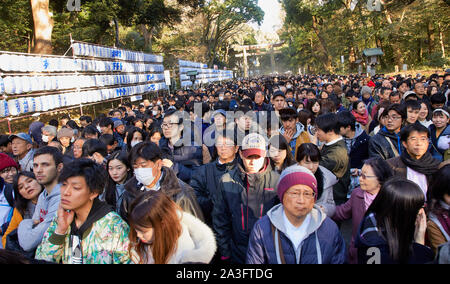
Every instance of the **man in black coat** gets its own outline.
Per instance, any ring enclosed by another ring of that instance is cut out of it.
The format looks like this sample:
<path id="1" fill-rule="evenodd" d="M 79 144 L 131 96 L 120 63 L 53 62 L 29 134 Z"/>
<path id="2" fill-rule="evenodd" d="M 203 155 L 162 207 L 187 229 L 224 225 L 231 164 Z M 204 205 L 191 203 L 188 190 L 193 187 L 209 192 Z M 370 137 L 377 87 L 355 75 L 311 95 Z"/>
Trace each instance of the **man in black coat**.
<path id="1" fill-rule="evenodd" d="M 172 170 L 163 166 L 162 157 L 162 153 L 157 144 L 150 142 L 141 143 L 132 148 L 129 159 L 134 171 L 134 177 L 129 180 L 125 185 L 125 191 L 120 209 L 120 215 L 124 220 L 128 220 L 129 207 L 132 203 L 139 195 L 151 190 L 162 191 L 183 209 L 183 211 L 189 213 L 203 221 L 204 219 L 202 212 L 197 202 L 194 191 L 189 185 L 178 179 Z"/>
<path id="2" fill-rule="evenodd" d="M 206 224 L 212 227 L 212 213 L 214 200 L 217 200 L 217 196 L 221 194 L 218 190 L 220 179 L 226 173 L 231 171 L 236 167 L 237 161 L 236 155 L 239 149 L 235 142 L 235 138 L 226 136 L 226 130 L 217 133 L 215 146 L 219 157 L 214 161 L 198 168 L 194 172 L 190 184 L 194 190 L 199 204 L 202 209 L 205 219 Z M 234 132 L 232 129 L 228 131 Z"/>

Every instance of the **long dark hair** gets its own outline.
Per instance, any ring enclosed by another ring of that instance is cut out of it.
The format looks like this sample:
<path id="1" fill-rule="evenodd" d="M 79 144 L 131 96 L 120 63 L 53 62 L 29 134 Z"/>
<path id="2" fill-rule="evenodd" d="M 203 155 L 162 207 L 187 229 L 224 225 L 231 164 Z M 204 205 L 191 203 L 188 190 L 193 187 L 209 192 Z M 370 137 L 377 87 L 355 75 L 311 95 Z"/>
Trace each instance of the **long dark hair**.
<path id="1" fill-rule="evenodd" d="M 24 176 L 37 180 L 34 173 L 32 172 L 26 171 L 22 171 L 15 175 L 13 181 L 13 187 L 15 199 L 15 207 L 23 217 L 27 209 L 30 200 L 24 198 L 19 192 L 19 180 L 21 176 Z M 44 186 L 41 185 L 41 192 L 43 191 L 44 187 Z"/>
<path id="2" fill-rule="evenodd" d="M 126 134 L 127 140 L 127 147 L 129 153 L 132 149 L 131 144 L 135 131 L 136 132 L 142 133 L 141 134 L 144 142 L 145 140 L 146 142 L 147 133 L 143 130 L 137 127 L 134 126 L 128 130 Z"/>
<path id="3" fill-rule="evenodd" d="M 280 170 L 282 171 L 288 167 L 295 164 L 295 161 L 291 151 L 292 150 L 287 140 L 281 135 L 274 135 L 274 136 L 270 138 L 269 145 L 269 147 L 272 146 L 280 150 L 286 150 L 286 157 L 284 160 Z M 275 169 L 275 164 L 271 157 L 270 160 L 270 164 L 271 162 L 272 169 Z"/>
<path id="4" fill-rule="evenodd" d="M 311 143 L 303 143 L 298 147 L 296 160 L 299 164 L 304 158 L 306 158 L 312 162 L 320 162 L 321 158 L 320 150 L 319 149 L 315 144 Z M 318 192 L 317 196 L 317 200 L 320 199 L 323 193 L 324 187 L 324 182 L 323 173 L 319 166 L 315 174 L 313 175 L 316 177 L 317 183 L 317 188 Z"/>
<path id="5" fill-rule="evenodd" d="M 412 253 L 412 247 L 415 231 L 415 224 L 418 212 L 424 206 L 425 200 L 424 193 L 417 184 L 404 178 L 398 177 L 394 177 L 386 182 L 383 186 L 375 199 L 366 212 L 365 217 L 374 212 L 378 228 L 388 245 L 391 258 L 395 261 L 401 263 L 407 263 Z"/>
<path id="6" fill-rule="evenodd" d="M 116 204 L 116 182 L 113 180 L 109 174 L 109 165 L 111 161 L 116 160 L 120 161 L 123 164 L 127 167 L 128 171 L 127 176 L 125 182 L 129 180 L 133 177 L 133 172 L 132 168 L 129 163 L 127 153 L 124 151 L 118 151 L 113 153 L 108 157 L 106 165 L 106 169 L 108 172 L 108 177 L 105 188 L 105 192 L 104 194 L 106 203 L 113 206 L 117 211 Z"/>

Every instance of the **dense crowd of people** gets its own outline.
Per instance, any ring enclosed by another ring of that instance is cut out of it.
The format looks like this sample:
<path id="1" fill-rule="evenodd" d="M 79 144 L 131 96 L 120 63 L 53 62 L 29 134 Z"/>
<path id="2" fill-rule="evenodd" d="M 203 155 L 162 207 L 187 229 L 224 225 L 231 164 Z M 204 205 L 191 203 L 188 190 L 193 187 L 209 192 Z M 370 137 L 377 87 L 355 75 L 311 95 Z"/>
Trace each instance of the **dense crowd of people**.
<path id="1" fill-rule="evenodd" d="M 65 114 L 44 124 L 38 120 L 30 124 L 28 133 L 0 135 L 0 232 L 2 237 L 0 259 L 7 262 L 85 264 L 109 263 L 164 264 L 208 263 L 219 264 L 246 264 L 449 263 L 450 231 L 450 100 L 450 70 L 443 74 L 409 77 L 395 76 L 329 75 L 270 76 L 238 80 L 191 90 L 181 90 L 165 95 L 155 95 L 139 104 L 125 103 L 96 117 L 82 116 L 75 121 Z M 351 221 L 351 238 L 346 245 L 342 232 L 342 222 Z"/>

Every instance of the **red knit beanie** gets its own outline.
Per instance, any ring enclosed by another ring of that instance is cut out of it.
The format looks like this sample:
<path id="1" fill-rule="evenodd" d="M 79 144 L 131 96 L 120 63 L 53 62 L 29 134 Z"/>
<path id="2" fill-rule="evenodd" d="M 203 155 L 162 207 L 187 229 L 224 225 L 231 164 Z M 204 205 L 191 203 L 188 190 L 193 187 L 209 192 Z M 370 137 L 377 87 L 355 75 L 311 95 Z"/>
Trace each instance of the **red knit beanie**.
<path id="1" fill-rule="evenodd" d="M 301 184 L 308 186 L 314 191 L 315 195 L 315 200 L 317 200 L 317 181 L 314 175 L 308 169 L 298 165 L 294 165 L 285 169 L 281 174 L 277 187 L 277 194 L 282 204 L 283 202 L 283 198 L 286 191 L 293 186 Z"/>
<path id="2" fill-rule="evenodd" d="M 18 166 L 16 162 L 9 156 L 3 153 L 0 153 L 0 171 L 1 171 L 6 168 L 11 167 L 15 167 L 17 170 L 18 168 Z"/>

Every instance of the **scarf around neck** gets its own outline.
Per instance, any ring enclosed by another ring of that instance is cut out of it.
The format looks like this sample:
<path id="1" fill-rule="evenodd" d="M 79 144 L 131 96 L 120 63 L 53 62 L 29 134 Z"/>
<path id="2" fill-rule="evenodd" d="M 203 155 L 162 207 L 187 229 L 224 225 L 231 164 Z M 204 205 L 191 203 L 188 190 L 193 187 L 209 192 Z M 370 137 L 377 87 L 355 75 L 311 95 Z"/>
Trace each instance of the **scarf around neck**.
<path id="1" fill-rule="evenodd" d="M 369 120 L 369 114 L 366 108 L 365 113 L 366 114 L 362 115 L 360 114 L 354 110 L 352 110 L 352 113 L 356 120 L 358 122 L 365 126 L 368 124 Z"/>
<path id="2" fill-rule="evenodd" d="M 415 159 L 410 156 L 407 151 L 403 151 L 400 157 L 403 163 L 408 167 L 418 172 L 427 176 L 430 175 L 434 174 L 438 169 L 438 167 L 440 163 L 438 160 L 434 159 L 430 153 L 431 152 L 427 152 L 419 159 Z"/>

